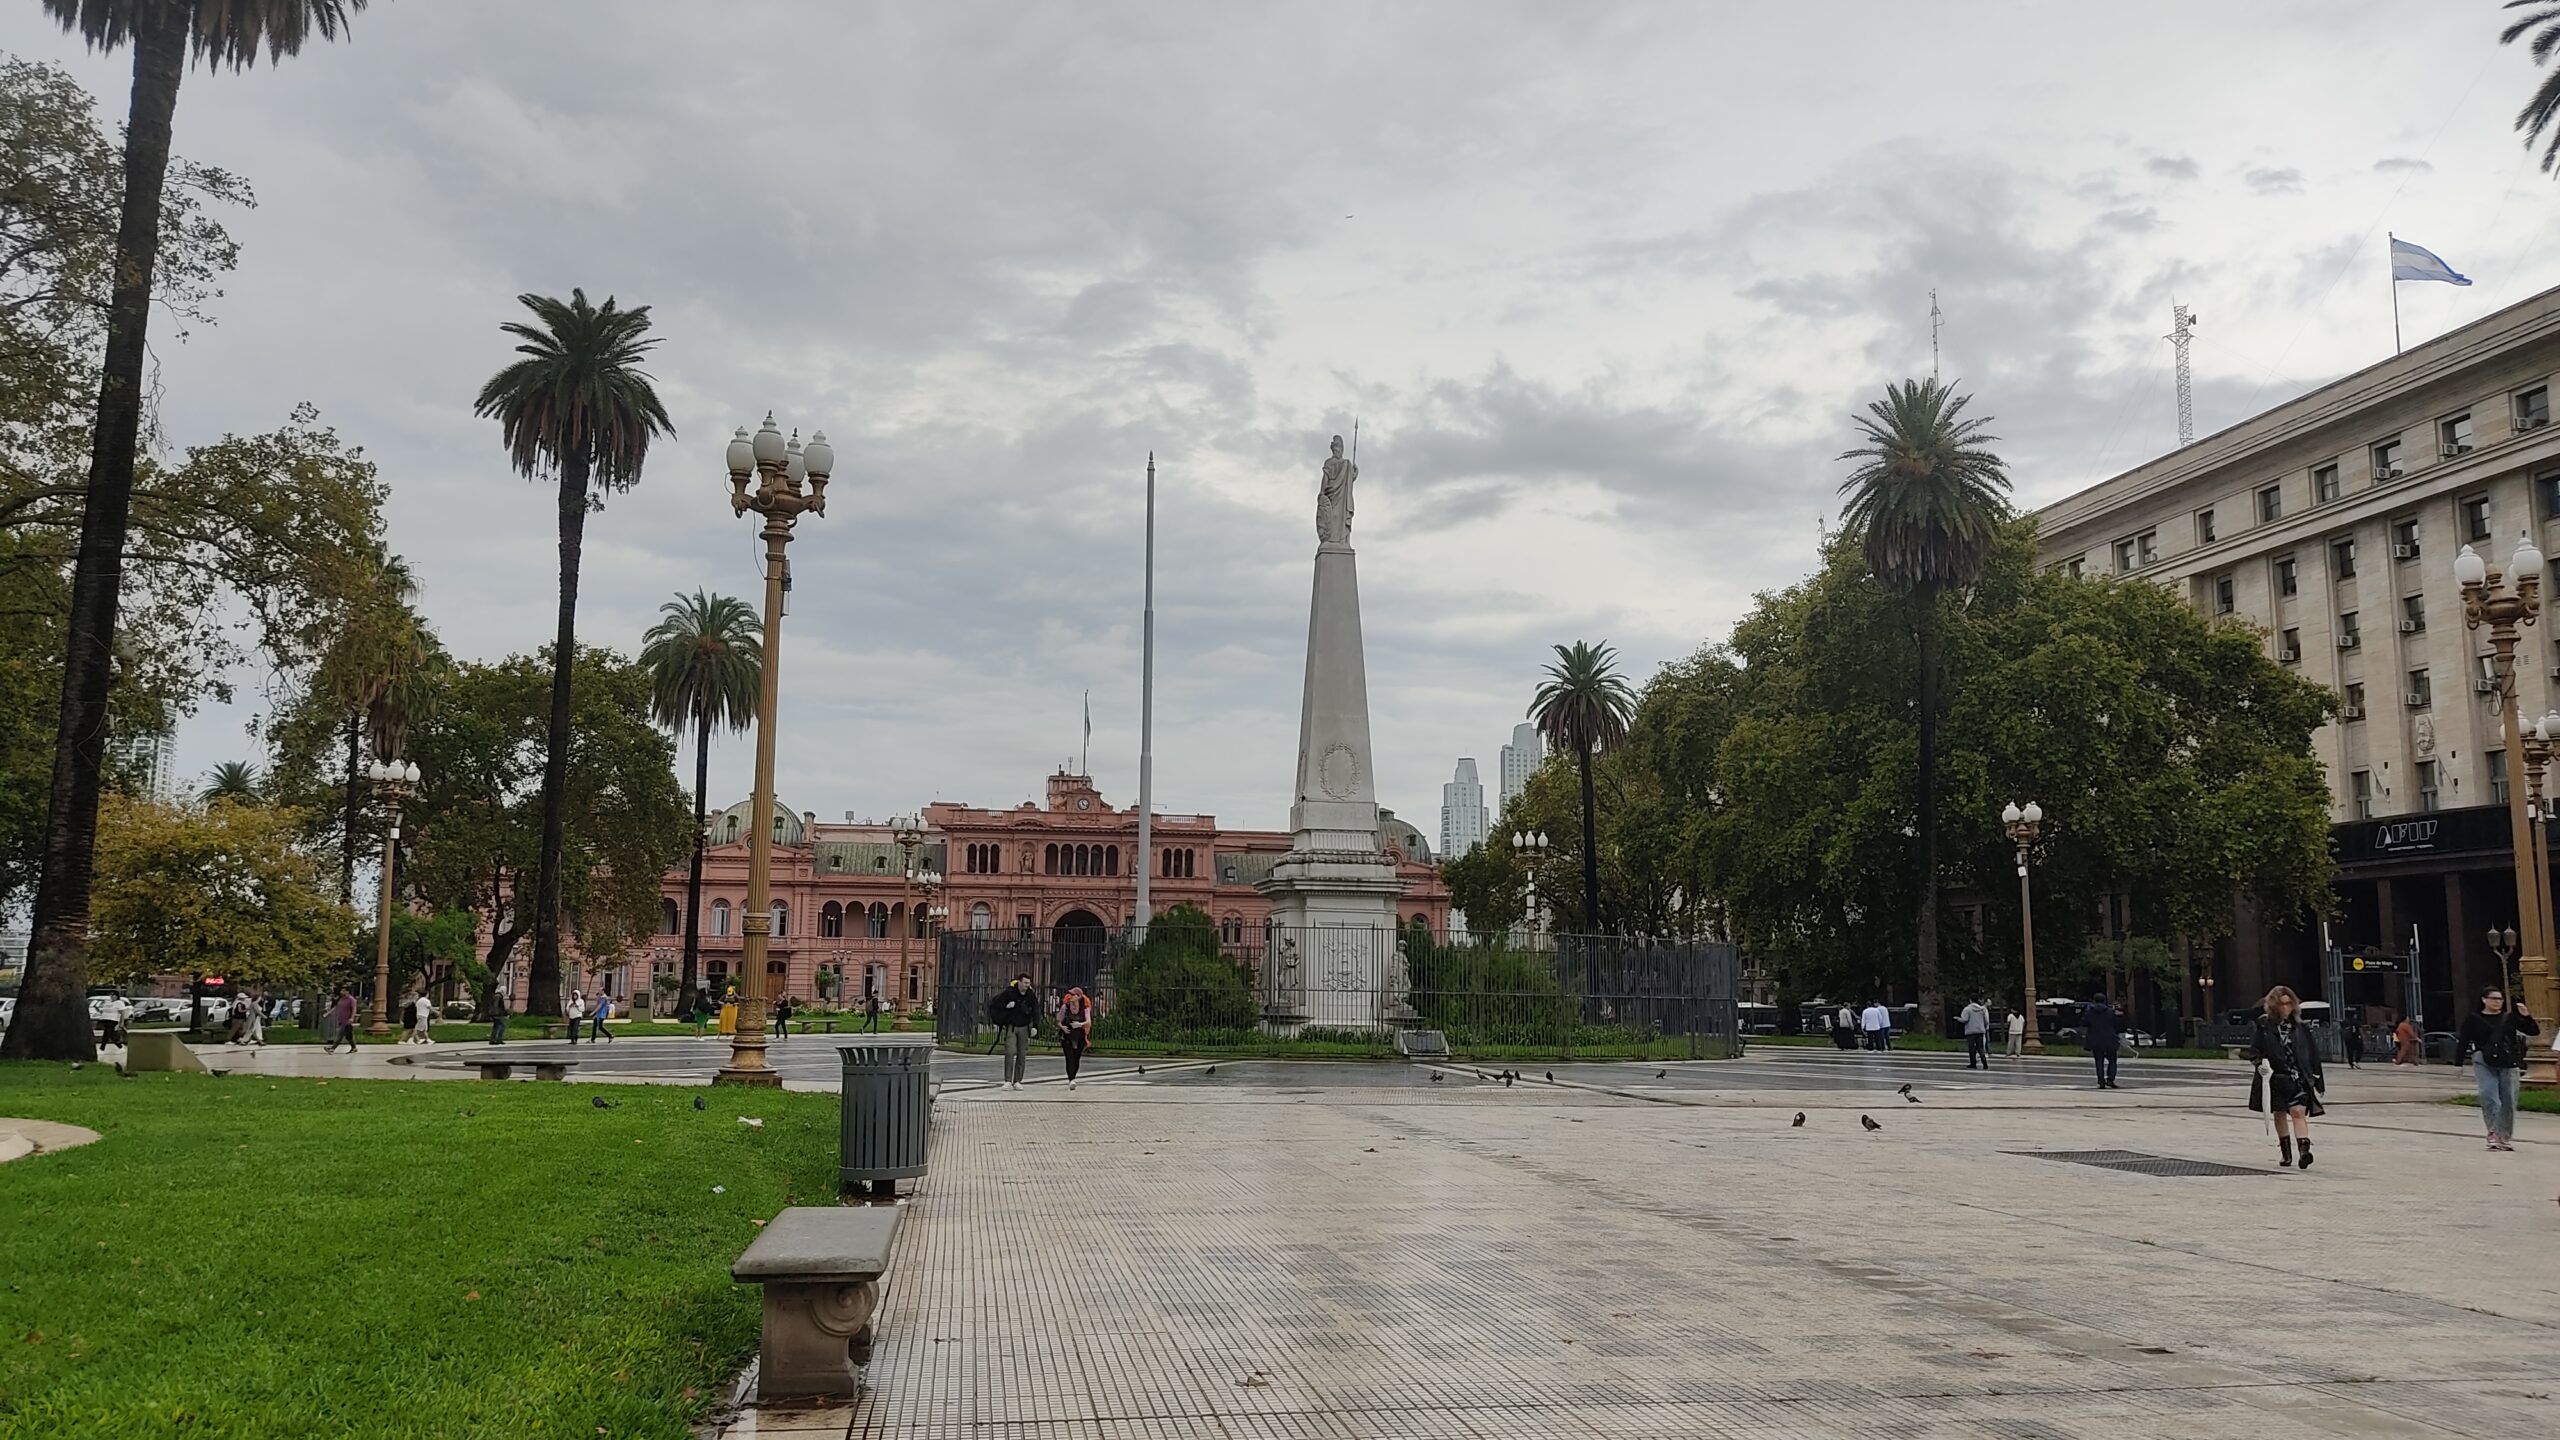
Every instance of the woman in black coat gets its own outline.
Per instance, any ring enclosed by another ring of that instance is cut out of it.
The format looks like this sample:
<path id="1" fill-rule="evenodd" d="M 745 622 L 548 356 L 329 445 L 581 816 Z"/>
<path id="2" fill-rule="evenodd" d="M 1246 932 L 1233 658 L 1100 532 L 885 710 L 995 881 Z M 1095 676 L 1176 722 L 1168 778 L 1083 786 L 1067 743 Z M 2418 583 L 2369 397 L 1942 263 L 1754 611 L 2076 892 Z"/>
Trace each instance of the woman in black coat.
<path id="1" fill-rule="evenodd" d="M 2281 1165 L 2293 1167 L 2298 1146 L 2300 1168 L 2308 1170 L 2313 1160 L 2307 1118 L 2324 1113 L 2319 1092 L 2325 1089 L 2325 1077 L 2315 1038 L 2309 1026 L 2298 1018 L 2299 999 L 2290 988 L 2279 986 L 2267 993 L 2253 1035 L 2252 1057 L 2256 1068 L 2248 1108 L 2268 1113 L 2279 1142 Z"/>

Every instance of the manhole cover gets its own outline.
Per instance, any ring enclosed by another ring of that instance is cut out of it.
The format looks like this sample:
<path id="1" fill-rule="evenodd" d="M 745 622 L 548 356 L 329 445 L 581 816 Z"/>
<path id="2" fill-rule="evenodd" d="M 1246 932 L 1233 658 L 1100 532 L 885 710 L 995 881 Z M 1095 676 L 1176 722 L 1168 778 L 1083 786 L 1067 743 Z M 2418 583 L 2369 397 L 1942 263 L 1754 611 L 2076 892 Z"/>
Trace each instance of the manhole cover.
<path id="1" fill-rule="evenodd" d="M 2216 1177 L 2261 1175 L 2268 1172 L 2251 1168 L 2122 1150 L 2094 1150 L 2090 1151 L 2014 1151 L 2007 1154 L 2078 1164 L 2119 1171 L 2166 1177 Z"/>

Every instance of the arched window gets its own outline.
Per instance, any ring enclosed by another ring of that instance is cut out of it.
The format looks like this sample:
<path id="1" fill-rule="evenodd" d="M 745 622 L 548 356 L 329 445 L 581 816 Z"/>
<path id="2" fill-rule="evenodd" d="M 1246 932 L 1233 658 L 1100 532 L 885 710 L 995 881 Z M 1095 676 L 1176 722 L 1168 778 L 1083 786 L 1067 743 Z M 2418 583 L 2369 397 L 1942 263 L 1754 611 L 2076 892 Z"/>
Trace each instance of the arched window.
<path id="1" fill-rule="evenodd" d="M 681 918 L 678 908 L 672 899 L 661 898 L 660 933 L 671 935 L 677 933 L 681 924 Z"/>
<path id="2" fill-rule="evenodd" d="M 1076 847 L 1076 874 L 1081 875 L 1090 875 L 1093 871 L 1092 846 L 1080 845 Z"/>
<path id="3" fill-rule="evenodd" d="M 918 905 L 911 912 L 908 918 L 910 935 L 914 938 L 921 939 L 928 938 L 927 922 L 929 918 L 926 906 Z"/>
<path id="4" fill-rule="evenodd" d="M 819 923 L 819 934 L 821 938 L 841 938 L 843 934 L 843 909 L 839 902 L 829 901 L 822 908 Z"/>
<path id="5" fill-rule="evenodd" d="M 969 928 L 974 932 L 984 932 L 992 929 L 993 912 L 990 906 L 983 901 L 972 905 L 969 914 Z"/>
<path id="6" fill-rule="evenodd" d="M 874 902 L 867 913 L 867 933 L 870 938 L 887 938 L 889 933 L 890 912 L 884 903 Z"/>
<path id="7" fill-rule="evenodd" d="M 711 933 L 716 936 L 725 937 L 730 934 L 730 907 L 728 902 L 724 899 L 714 901 L 711 912 Z"/>
<path id="8" fill-rule="evenodd" d="M 1059 847 L 1053 843 L 1044 847 L 1042 873 L 1053 875 L 1058 873 Z"/>
<path id="9" fill-rule="evenodd" d="M 772 901 L 770 934 L 777 937 L 784 936 L 788 934 L 789 907 L 785 901 Z"/>
<path id="10" fill-rule="evenodd" d="M 1105 856 L 1105 874 L 1111 876 L 1117 876 L 1119 872 L 1119 850 L 1117 845 L 1106 847 Z"/>

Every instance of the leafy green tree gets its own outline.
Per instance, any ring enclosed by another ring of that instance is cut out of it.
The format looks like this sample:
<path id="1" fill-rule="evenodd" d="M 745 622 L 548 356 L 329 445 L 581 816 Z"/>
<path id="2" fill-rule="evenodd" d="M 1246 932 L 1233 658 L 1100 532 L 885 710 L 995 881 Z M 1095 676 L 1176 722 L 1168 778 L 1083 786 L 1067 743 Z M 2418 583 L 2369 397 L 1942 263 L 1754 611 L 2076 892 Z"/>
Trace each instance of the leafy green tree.
<path id="1" fill-rule="evenodd" d="M 1507 933 L 1520 924 L 1524 913 L 1524 876 L 1505 829 L 1460 857 L 1443 862 L 1440 875 L 1450 891 L 1452 907 L 1466 915 L 1470 933 L 1484 937 Z"/>
<path id="2" fill-rule="evenodd" d="M 1614 650 L 1606 644 L 1578 643 L 1553 647 L 1557 658 L 1546 667 L 1546 677 L 1535 696 L 1528 714 L 1554 749 L 1575 756 L 1579 778 L 1584 927 L 1594 932 L 1609 928 L 1601 903 L 1593 756 L 1624 741 L 1633 708 L 1633 693 L 1616 670 Z"/>
<path id="3" fill-rule="evenodd" d="M 1872 575 L 1909 604 L 1917 662 L 1917 831 L 1919 901 L 1915 937 L 1922 1026 L 1927 1034 L 1943 1033 L 1946 1016 L 1938 972 L 1939 946 L 1937 784 L 1940 601 L 1943 594 L 1974 583 L 1999 524 L 2008 517 L 2008 480 L 1983 419 L 1962 417 L 1970 399 L 1934 378 L 1888 385 L 1885 396 L 1855 421 L 1864 442 L 1838 457 L 1860 462 L 1843 482 L 1845 529 L 1863 549 Z"/>
<path id="4" fill-rule="evenodd" d="M 680 1007 L 689 1013 L 697 990 L 700 897 L 706 836 L 708 746 L 714 729 L 742 731 L 754 724 L 761 676 L 761 637 L 756 616 L 743 600 L 698 591 L 664 603 L 661 622 L 646 633 L 639 660 L 652 676 L 652 718 L 675 733 L 693 732 L 696 748 L 693 799 L 694 835 L 689 862 L 685 908 Z"/>
<path id="5" fill-rule="evenodd" d="M 15 1020 L 0 1042 L 0 1057 L 76 1059 L 95 1056 L 85 1009 L 87 931 L 106 740 L 119 659 L 119 610 L 146 406 L 147 330 L 170 220 L 171 133 L 176 97 L 189 55 L 209 67 L 246 68 L 262 47 L 274 61 L 296 52 L 313 33 L 331 39 L 360 0 L 43 0 L 47 12 L 98 50 L 131 45 L 134 65 L 111 264 L 89 278 L 105 282 L 103 337 L 85 483 L 80 487 L 78 543 L 68 576 L 59 696 L 28 968 Z"/>
<path id="6" fill-rule="evenodd" d="M 477 397 L 476 414 L 499 421 L 513 468 L 529 479 L 552 478 L 556 482 L 560 569 L 558 613 L 542 793 L 543 818 L 535 888 L 531 1014 L 559 1014 L 560 920 L 568 768 L 571 762 L 572 667 L 576 656 L 575 615 L 586 516 L 605 494 L 627 490 L 638 482 L 652 437 L 674 429 L 641 363 L 658 342 L 649 336 L 649 307 L 620 310 L 611 297 L 598 309 L 575 289 L 569 301 L 527 293 L 518 298 L 539 323 L 507 322 L 500 329 L 517 338 L 519 359 L 488 380 Z"/>
<path id="7" fill-rule="evenodd" d="M 1240 1032 L 1255 1029 L 1261 1015 L 1246 971 L 1221 953 L 1216 922 L 1195 904 L 1174 905 L 1150 922 L 1146 939 L 1115 970 L 1114 1028 L 1118 1033 L 1168 1037 L 1184 1032 L 1213 1031 Z"/>
<path id="8" fill-rule="evenodd" d="M 201 809 L 166 807 L 113 795 L 103 808 L 89 952 L 97 975 L 112 981 L 136 981 L 157 973 L 216 974 L 250 987 L 300 984 L 332 968 L 345 953 L 358 917 L 326 896 L 318 866 L 296 844 L 297 817 L 273 807 L 219 802 Z"/>
<path id="9" fill-rule="evenodd" d="M 546 658 L 519 656 L 495 664 L 461 663 L 429 674 L 423 715 L 409 739 L 409 752 L 426 777 L 406 812 L 411 857 L 404 868 L 416 895 L 436 907 L 487 916 L 492 936 L 485 963 L 493 976 L 504 970 L 535 917 L 530 904 L 542 848 L 551 666 Z M 657 929 L 661 878 L 689 845 L 685 796 L 673 772 L 673 743 L 651 721 L 651 677 L 644 668 L 607 650 L 585 649 L 573 669 L 571 721 L 576 740 L 564 778 L 568 820 L 563 830 L 561 912 L 588 961 L 607 964 Z M 529 1006 L 556 1007 L 560 997 L 540 995 L 538 969 Z"/>
<path id="10" fill-rule="evenodd" d="M 431 988 L 452 981 L 471 982 L 478 970 L 475 953 L 477 917 L 467 910 L 434 908 L 422 913 L 406 905 L 394 905 L 390 922 L 391 994 L 395 999 L 412 988 Z M 337 978 L 355 987 L 370 983 L 374 973 L 377 938 L 375 930 L 364 928 L 358 932 L 341 974 Z"/>
<path id="11" fill-rule="evenodd" d="M 203 803 L 210 805 L 219 801 L 246 804 L 258 803 L 262 798 L 262 781 L 255 767 L 245 762 L 228 761 L 218 764 L 209 775 L 199 798 Z"/>
<path id="12" fill-rule="evenodd" d="M 2162 588 L 2137 581 L 2077 580 L 2036 570 L 2030 524 L 2003 525 L 1974 587 L 1946 609 L 1944 641 L 1955 674 L 1947 715 L 1948 879 L 1983 897 L 1988 919 L 1983 945 L 1957 947 L 1950 979 L 2015 997 L 2018 921 L 2011 846 L 1997 817 L 2004 802 L 2035 798 L 2048 813 L 2035 867 L 2038 967 L 2060 977 L 2098 973 L 2096 921 L 2105 896 L 2126 895 L 2134 934 L 2203 942 L 2230 932 L 2235 898 L 2247 896 L 2271 915 L 2299 914 L 2328 903 L 2327 787 L 2308 740 L 2331 712 L 2335 696 L 2270 660 L 2261 634 L 2234 622 L 2209 622 Z M 1659 676 L 1639 712 L 1663 714 L 1658 754 L 1714 756 L 1667 786 L 1702 796 L 1688 859 L 1711 875 L 1730 934 L 1777 971 L 1792 995 L 1865 998 L 1917 975 L 1911 914 L 1919 878 L 1901 862 L 1918 759 L 1909 724 L 1903 597 L 1875 581 L 1856 542 L 1833 543 L 1817 576 L 1764 598 L 1722 651 Z M 1669 690 L 1704 690 L 1712 674 L 1713 703 L 1667 703 Z"/>

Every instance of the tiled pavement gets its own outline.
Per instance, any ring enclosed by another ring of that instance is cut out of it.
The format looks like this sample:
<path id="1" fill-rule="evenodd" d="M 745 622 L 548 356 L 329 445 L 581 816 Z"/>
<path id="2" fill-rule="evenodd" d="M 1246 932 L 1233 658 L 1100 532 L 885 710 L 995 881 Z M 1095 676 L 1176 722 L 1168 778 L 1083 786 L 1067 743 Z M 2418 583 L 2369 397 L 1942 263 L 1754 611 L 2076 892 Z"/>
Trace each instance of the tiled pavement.
<path id="1" fill-rule="evenodd" d="M 2243 1437 L 2560 1434 L 2560 1123 L 2529 1115 L 2519 1154 L 2484 1154 L 2469 1113 L 2414 1101 L 2443 1088 L 2443 1074 L 2342 1077 L 2334 1111 L 2310 1174 L 2274 1173 L 2257 1122 L 2199 1083 L 2187 1103 L 2140 1109 L 2057 1090 L 1994 1110 L 1925 1083 L 1914 1106 L 1881 1085 L 1811 1098 L 1791 1089 L 1683 1105 L 1567 1087 L 1508 1090 L 1454 1082 L 1389 1089 L 1265 1083 L 1235 1078 L 947 1093 L 887 1288 L 868 1391 L 849 1407 L 742 1415 L 727 1434 L 958 1439 L 1536 1436 Z M 2231 1163 L 2259 1174 L 2164 1179 L 2011 1153 L 2104 1148 Z M 1887 1127 L 1867 1135 L 1843 1098 Z"/>

